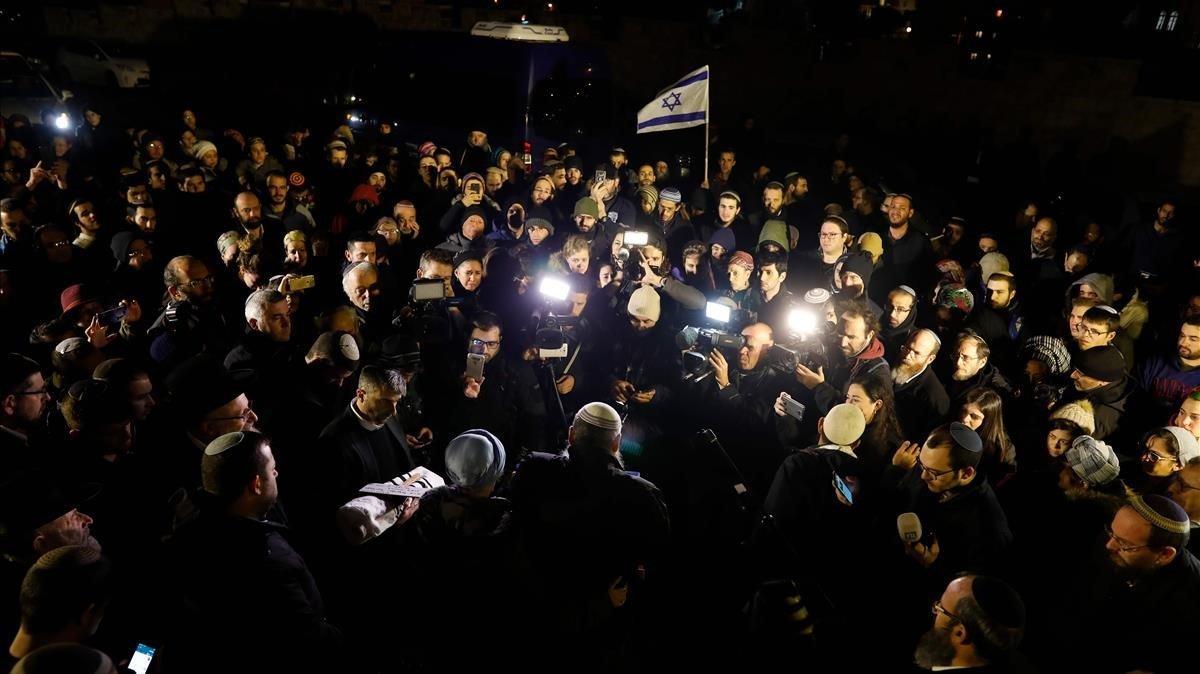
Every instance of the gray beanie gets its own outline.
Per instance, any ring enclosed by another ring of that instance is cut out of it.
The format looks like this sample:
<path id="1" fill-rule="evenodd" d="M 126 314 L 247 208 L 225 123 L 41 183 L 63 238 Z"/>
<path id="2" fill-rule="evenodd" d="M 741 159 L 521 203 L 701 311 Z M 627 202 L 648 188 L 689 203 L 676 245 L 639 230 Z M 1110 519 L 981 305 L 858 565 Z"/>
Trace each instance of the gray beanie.
<path id="1" fill-rule="evenodd" d="M 478 489 L 497 482 L 503 473 L 505 465 L 505 449 L 501 441 L 488 431 L 481 429 L 471 429 L 457 436 L 447 445 L 445 452 L 445 464 L 452 484 L 468 489 Z"/>

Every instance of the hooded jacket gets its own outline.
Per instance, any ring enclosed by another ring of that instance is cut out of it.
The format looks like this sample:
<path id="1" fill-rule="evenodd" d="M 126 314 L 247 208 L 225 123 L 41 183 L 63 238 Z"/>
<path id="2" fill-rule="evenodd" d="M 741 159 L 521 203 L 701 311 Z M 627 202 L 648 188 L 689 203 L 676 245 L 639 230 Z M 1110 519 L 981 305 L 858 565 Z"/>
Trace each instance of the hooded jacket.
<path id="1" fill-rule="evenodd" d="M 876 376 L 890 379 L 890 368 L 884 358 L 884 346 L 876 335 L 865 349 L 856 356 L 835 367 L 831 364 L 826 370 L 826 381 L 819 384 L 813 389 L 814 397 L 822 415 L 826 413 L 835 405 L 844 401 L 849 382 L 860 376 Z"/>
<path id="2" fill-rule="evenodd" d="M 1095 430 L 1091 436 L 1097 440 L 1103 440 L 1117 432 L 1121 416 L 1125 413 L 1128 406 L 1132 390 L 1132 380 L 1127 376 L 1119 380 L 1086 392 L 1075 399 L 1085 398 L 1092 403 L 1095 422 Z"/>
<path id="3" fill-rule="evenodd" d="M 1100 297 L 1100 303 L 1107 305 L 1111 305 L 1113 299 L 1114 287 L 1114 283 L 1112 277 L 1108 275 L 1096 273 L 1091 273 L 1080 278 L 1069 286 L 1067 299 L 1076 296 L 1080 285 L 1086 284 L 1095 290 Z"/>

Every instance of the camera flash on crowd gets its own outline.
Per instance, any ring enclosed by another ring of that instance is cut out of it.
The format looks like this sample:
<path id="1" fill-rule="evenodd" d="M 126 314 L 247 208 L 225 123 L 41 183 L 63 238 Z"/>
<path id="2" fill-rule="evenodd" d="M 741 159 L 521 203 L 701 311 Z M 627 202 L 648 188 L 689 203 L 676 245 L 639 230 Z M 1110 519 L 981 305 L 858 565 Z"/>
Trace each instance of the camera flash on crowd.
<path id="1" fill-rule="evenodd" d="M 730 322 L 731 317 L 731 308 L 723 304 L 712 302 L 706 303 L 706 318 L 724 323 Z"/>
<path id="2" fill-rule="evenodd" d="M 70 119 L 66 112 L 58 114 L 54 121 L 54 126 L 60 130 L 67 130 L 70 126 Z"/>
<path id="3" fill-rule="evenodd" d="M 788 314 L 787 321 L 789 329 L 793 332 L 799 334 L 809 334 L 813 332 L 817 325 L 817 318 L 815 314 L 809 310 L 805 309 L 792 309 Z"/>
<path id="4" fill-rule="evenodd" d="M 543 278 L 539 286 L 539 292 L 543 295 L 549 298 L 561 301 L 565 301 L 569 293 L 569 284 L 564 280 L 552 277 Z"/>
<path id="5" fill-rule="evenodd" d="M 628 246 L 645 246 L 648 242 L 648 232 L 642 231 L 627 231 L 624 236 L 623 243 Z"/>

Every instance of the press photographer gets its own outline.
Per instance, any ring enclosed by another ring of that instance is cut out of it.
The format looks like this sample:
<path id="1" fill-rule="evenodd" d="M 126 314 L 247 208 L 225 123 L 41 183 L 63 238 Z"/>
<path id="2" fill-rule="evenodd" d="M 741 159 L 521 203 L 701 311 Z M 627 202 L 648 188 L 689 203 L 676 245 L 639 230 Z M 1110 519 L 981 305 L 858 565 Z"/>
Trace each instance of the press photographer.
<path id="1" fill-rule="evenodd" d="M 724 446 L 757 491 L 764 494 L 782 457 L 775 430 L 774 402 L 781 392 L 795 386 L 787 373 L 771 365 L 775 344 L 772 329 L 764 323 L 753 323 L 740 330 L 741 346 L 735 350 L 713 348 L 708 354 L 707 361 L 713 371 L 710 382 L 702 382 L 706 393 L 706 420 L 721 439 Z"/>

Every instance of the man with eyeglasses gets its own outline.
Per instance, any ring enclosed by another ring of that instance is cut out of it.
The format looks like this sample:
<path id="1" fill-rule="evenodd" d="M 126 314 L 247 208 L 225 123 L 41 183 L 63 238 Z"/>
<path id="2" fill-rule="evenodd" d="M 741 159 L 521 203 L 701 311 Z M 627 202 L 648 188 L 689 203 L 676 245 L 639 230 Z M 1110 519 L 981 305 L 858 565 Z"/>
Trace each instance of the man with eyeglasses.
<path id="1" fill-rule="evenodd" d="M 461 393 L 453 405 L 453 411 L 449 418 L 451 436 L 473 428 L 490 428 L 503 443 L 508 454 L 506 465 L 511 470 L 526 453 L 543 449 L 546 434 L 545 421 L 547 410 L 540 382 L 528 363 L 501 353 L 503 335 L 500 317 L 490 312 L 480 311 L 472 317 L 468 345 L 469 353 L 482 355 L 484 359 L 483 377 L 478 380 L 459 371 L 462 383 Z"/>
<path id="2" fill-rule="evenodd" d="M 150 355 L 156 362 L 165 363 L 168 369 L 190 356 L 204 352 L 216 354 L 223 358 L 232 347 L 236 333 L 226 328 L 228 323 L 215 302 L 215 279 L 204 262 L 188 254 L 171 259 L 164 268 L 163 280 L 169 300 L 167 305 L 146 332 L 151 340 Z"/>
<path id="3" fill-rule="evenodd" d="M 257 429 L 258 418 L 246 393 L 246 384 L 253 376 L 248 372 L 232 373 L 225 368 L 218 356 L 202 353 L 185 359 L 169 371 L 164 381 L 174 420 L 160 441 L 146 447 L 146 460 L 151 474 L 156 476 L 153 484 L 147 487 L 152 493 L 146 500 L 154 502 L 161 510 L 154 515 L 165 516 L 169 514 L 168 502 L 178 511 L 173 515 L 179 516 L 188 511 L 186 495 L 194 494 L 200 487 L 200 462 L 206 445 L 225 433 Z M 165 519 L 154 524 L 165 529 L 169 521 Z"/>
<path id="4" fill-rule="evenodd" d="M 24 473 L 44 464 L 48 458 L 41 450 L 43 425 L 47 406 L 51 399 L 38 363 L 20 354 L 7 353 L 0 362 L 0 484 L 6 483 Z"/>
<path id="5" fill-rule="evenodd" d="M 1125 375 L 1125 360 L 1119 350 L 1112 346 L 1104 345 L 1083 351 L 1075 358 L 1074 367 L 1070 375 L 1076 393 L 1064 402 L 1085 398 L 1092 404 L 1095 421 L 1095 431 L 1092 435 L 1098 440 L 1106 439 L 1118 430 L 1122 417 L 1130 406 L 1132 390 L 1131 380 Z"/>
<path id="6" fill-rule="evenodd" d="M 1086 350 L 1100 346 L 1113 344 L 1118 332 L 1120 321 L 1119 312 L 1107 305 L 1098 305 L 1085 310 L 1075 340 L 1079 350 Z"/>
<path id="7" fill-rule="evenodd" d="M 1073 596 L 1065 597 L 1073 614 L 1055 622 L 1063 628 L 1057 638 L 1060 643 L 1078 644 L 1071 653 L 1070 669 L 1078 671 L 1132 671 L 1175 672 L 1193 671 L 1195 664 L 1191 644 L 1200 621 L 1200 561 L 1186 549 L 1190 536 L 1191 523 L 1187 512 L 1175 502 L 1161 495 L 1134 496 L 1113 516 L 1102 545 L 1097 545 L 1091 563 L 1076 577 Z"/>
<path id="8" fill-rule="evenodd" d="M 832 289 L 834 276 L 838 262 L 846 254 L 846 236 L 849 232 L 849 224 L 841 217 L 829 216 L 819 226 L 817 247 L 804 252 L 799 257 L 802 264 L 798 265 L 798 288 L 805 291 L 811 288 Z"/>
<path id="9" fill-rule="evenodd" d="M 1005 582 L 994 577 L 965 575 L 952 580 L 932 606 L 933 625 L 920 639 L 914 654 L 914 662 L 920 667 L 936 671 L 953 669 L 962 672 L 1002 672 L 1011 662 L 1024 635 L 1026 620 L 1025 606 L 1019 594 Z"/>
<path id="10" fill-rule="evenodd" d="M 925 570 L 925 578 L 935 585 L 945 583 L 952 574 L 965 570 L 976 572 L 995 568 L 1003 562 L 1002 556 L 1013 541 L 1007 518 L 985 476 L 977 470 L 983 455 L 983 444 L 978 434 L 962 423 L 954 422 L 934 429 L 922 445 L 905 441 L 895 454 L 886 481 L 896 480 L 902 512 L 912 512 L 918 514 L 925 536 L 921 541 L 903 543 L 907 556 Z"/>
<path id="11" fill-rule="evenodd" d="M 881 322 L 881 330 L 880 337 L 885 346 L 885 355 L 889 362 L 895 362 L 901 355 L 901 350 L 914 331 L 918 312 L 916 291 L 908 285 L 900 285 L 889 292 Z"/>
<path id="12" fill-rule="evenodd" d="M 991 350 L 986 339 L 969 330 L 959 334 L 955 342 L 955 346 L 948 363 L 951 373 L 948 383 L 948 392 L 952 403 L 961 399 L 968 390 L 977 387 L 990 387 L 1007 400 L 1012 392 L 1011 382 L 990 362 Z"/>

